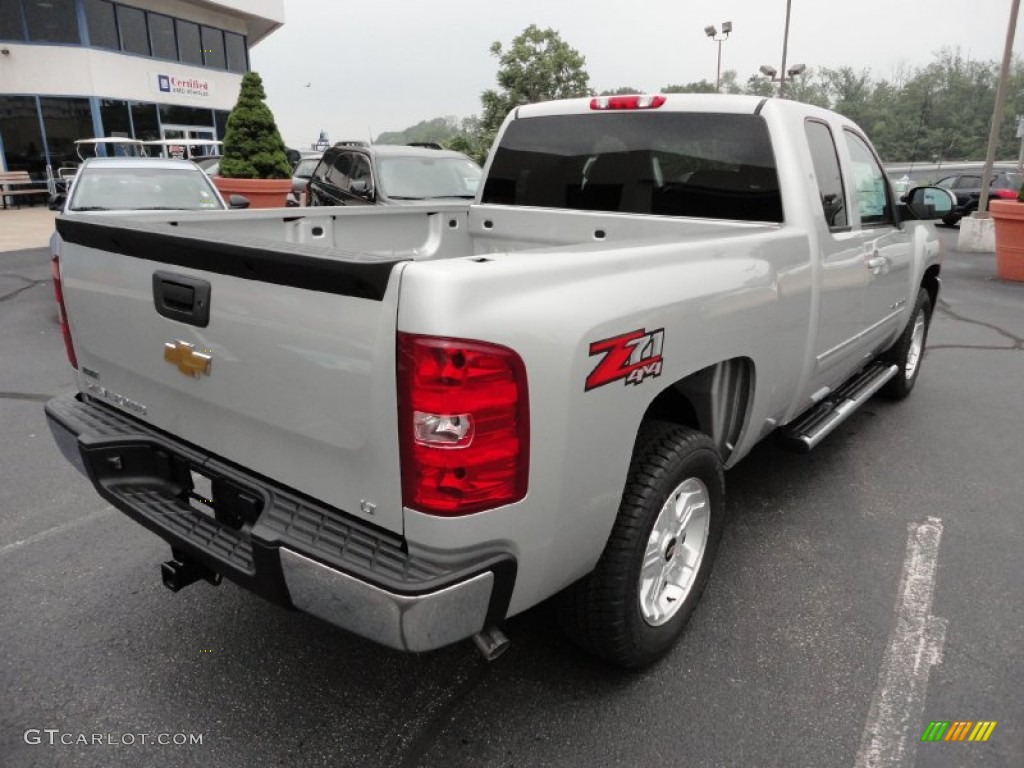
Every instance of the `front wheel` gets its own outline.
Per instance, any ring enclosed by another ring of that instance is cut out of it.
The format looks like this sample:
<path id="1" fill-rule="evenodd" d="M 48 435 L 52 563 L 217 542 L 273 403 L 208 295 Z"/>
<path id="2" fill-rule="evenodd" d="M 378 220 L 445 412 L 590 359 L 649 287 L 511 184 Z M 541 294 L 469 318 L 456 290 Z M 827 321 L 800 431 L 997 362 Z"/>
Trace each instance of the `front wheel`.
<path id="1" fill-rule="evenodd" d="M 558 604 L 561 621 L 570 637 L 602 659 L 627 668 L 638 668 L 650 664 L 669 650 L 685 626 L 698 601 L 708 579 L 722 531 L 724 516 L 724 480 L 722 463 L 711 439 L 698 431 L 663 422 L 649 422 L 641 427 L 617 518 L 596 569 L 563 593 Z"/>
<path id="2" fill-rule="evenodd" d="M 919 376 L 932 312 L 931 299 L 928 291 L 921 287 L 919 292 L 907 327 L 896 342 L 881 358 L 883 362 L 898 365 L 898 373 L 884 385 L 880 392 L 884 397 L 894 400 L 900 400 L 908 396 L 914 387 Z"/>

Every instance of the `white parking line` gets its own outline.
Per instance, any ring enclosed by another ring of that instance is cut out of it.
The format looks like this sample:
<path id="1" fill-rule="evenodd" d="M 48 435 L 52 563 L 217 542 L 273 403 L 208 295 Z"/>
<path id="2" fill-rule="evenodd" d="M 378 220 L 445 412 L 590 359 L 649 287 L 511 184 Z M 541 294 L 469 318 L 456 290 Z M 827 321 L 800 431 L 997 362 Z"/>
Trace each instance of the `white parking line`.
<path id="1" fill-rule="evenodd" d="M 922 728 L 926 692 L 931 666 L 941 663 L 948 620 L 931 615 L 940 542 L 943 528 L 940 518 L 929 517 L 927 522 L 908 525 L 907 549 L 897 605 L 896 621 L 880 671 L 855 763 L 855 768 L 905 767 L 913 765 L 915 752 L 906 746 L 911 729 Z"/>
<path id="2" fill-rule="evenodd" d="M 10 543 L 0 547 L 0 556 L 29 544 L 33 544 L 54 534 L 73 529 L 106 515 L 114 511 L 113 507 L 109 506 L 76 519 L 17 541 Z"/>

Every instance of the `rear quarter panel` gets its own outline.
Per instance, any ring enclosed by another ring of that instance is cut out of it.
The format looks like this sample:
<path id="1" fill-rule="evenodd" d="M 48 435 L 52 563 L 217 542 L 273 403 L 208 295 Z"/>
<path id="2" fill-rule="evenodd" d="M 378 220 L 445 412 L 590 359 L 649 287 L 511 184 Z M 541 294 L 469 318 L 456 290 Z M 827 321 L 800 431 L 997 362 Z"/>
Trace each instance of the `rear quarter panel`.
<path id="1" fill-rule="evenodd" d="M 410 264 L 403 274 L 398 317 L 399 331 L 484 340 L 509 346 L 522 356 L 528 375 L 531 422 L 529 494 L 519 503 L 466 517 L 445 520 L 405 509 L 405 530 L 411 549 L 447 554 L 491 542 L 514 552 L 521 566 L 509 613 L 519 612 L 575 580 L 593 567 L 605 543 L 619 504 L 637 431 L 646 408 L 662 390 L 688 374 L 725 359 L 744 357 L 753 361 L 757 383 L 743 440 L 756 441 L 768 416 L 788 407 L 803 363 L 811 289 L 807 236 L 772 225 L 735 225 L 718 237 L 703 235 L 621 240 L 617 232 L 632 230 L 638 216 L 580 214 L 575 225 L 602 229 L 604 241 L 554 249 L 541 247 L 512 254 L 490 253 L 485 260 L 464 259 Z M 590 344 L 641 329 L 648 332 L 664 329 L 662 373 L 633 386 L 621 378 L 586 391 L 585 382 L 602 358 L 590 354 Z M 484 251 L 487 241 L 502 240 L 502 226 L 511 226 L 510 237 L 523 230 L 522 210 L 503 223 L 503 211 L 495 206 L 471 210 L 469 227 Z M 574 213 L 562 212 L 564 226 L 572 226 Z"/>

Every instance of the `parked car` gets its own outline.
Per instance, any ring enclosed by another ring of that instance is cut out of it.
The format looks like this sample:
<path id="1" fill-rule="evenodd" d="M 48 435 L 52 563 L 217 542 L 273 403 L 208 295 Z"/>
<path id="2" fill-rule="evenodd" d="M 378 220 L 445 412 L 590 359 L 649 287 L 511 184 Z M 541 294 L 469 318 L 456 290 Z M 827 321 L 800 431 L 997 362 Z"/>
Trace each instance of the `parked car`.
<path id="1" fill-rule="evenodd" d="M 195 163 L 185 160 L 149 158 L 90 158 L 82 164 L 67 195 L 54 195 L 50 201 L 50 208 L 66 214 L 89 212 L 103 212 L 151 210 L 203 210 L 248 207 L 248 201 L 242 196 L 233 196 L 229 207 L 207 176 Z"/>
<path id="2" fill-rule="evenodd" d="M 307 204 L 313 206 L 414 204 L 420 201 L 457 200 L 473 200 L 482 171 L 473 160 L 459 152 L 415 146 L 362 145 L 344 141 L 326 150 L 307 185 Z"/>
<path id="3" fill-rule="evenodd" d="M 291 195 L 296 204 L 301 204 L 309 182 L 313 175 L 314 171 L 322 158 L 324 152 L 305 152 L 294 167 L 292 175 L 293 185 Z"/>
<path id="4" fill-rule="evenodd" d="M 948 189 L 954 193 L 957 199 L 957 205 L 953 212 L 941 220 L 952 227 L 962 218 L 968 216 L 977 210 L 981 190 L 982 176 L 980 172 L 973 171 L 947 176 L 936 182 L 936 186 Z M 1016 199 L 1024 180 L 1024 175 L 1012 172 L 994 172 L 990 186 L 989 197 L 997 199 Z"/>

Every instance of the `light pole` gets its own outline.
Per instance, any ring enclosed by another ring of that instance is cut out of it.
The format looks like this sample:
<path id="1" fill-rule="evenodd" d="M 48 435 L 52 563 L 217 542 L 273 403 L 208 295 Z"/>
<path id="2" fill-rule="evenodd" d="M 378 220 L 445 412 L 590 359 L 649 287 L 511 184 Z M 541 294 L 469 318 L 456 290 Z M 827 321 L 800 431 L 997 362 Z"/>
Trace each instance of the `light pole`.
<path id="1" fill-rule="evenodd" d="M 720 91 L 721 71 L 721 62 L 722 42 L 727 40 L 732 30 L 732 21 L 722 22 L 721 37 L 718 36 L 718 31 L 714 25 L 710 25 L 704 28 L 704 32 L 710 39 L 718 44 L 716 78 L 716 92 Z"/>
<path id="2" fill-rule="evenodd" d="M 787 76 L 790 80 L 804 73 L 807 65 L 801 64 L 792 65 L 783 75 L 779 75 L 777 70 L 769 65 L 761 65 L 758 70 L 771 81 L 779 83 L 779 96 L 782 97 L 784 84 Z"/>
<path id="3" fill-rule="evenodd" d="M 787 0 L 786 9 L 786 14 L 782 55 L 781 72 L 788 74 L 786 67 L 790 21 L 791 0 Z M 781 74 L 779 80 L 779 94 L 780 98 L 784 96 L 785 74 Z"/>

